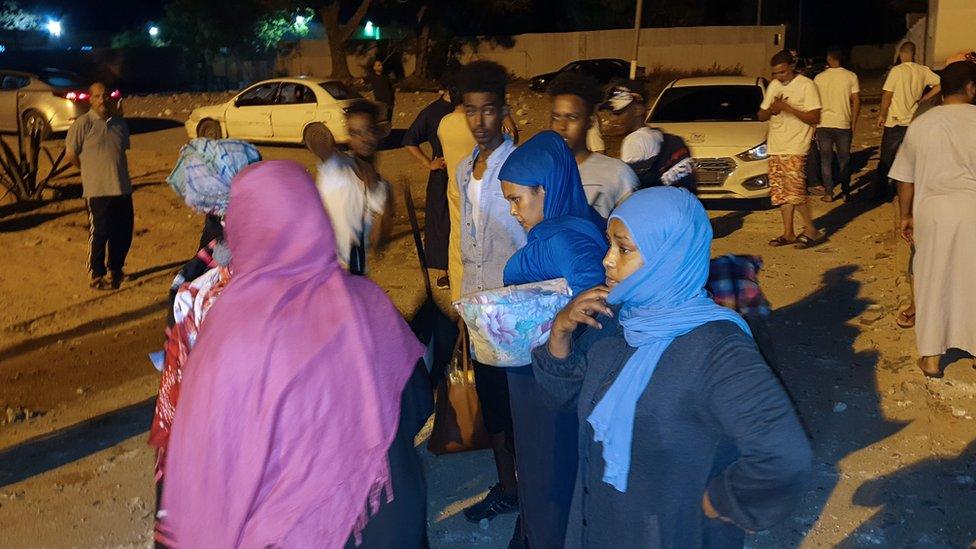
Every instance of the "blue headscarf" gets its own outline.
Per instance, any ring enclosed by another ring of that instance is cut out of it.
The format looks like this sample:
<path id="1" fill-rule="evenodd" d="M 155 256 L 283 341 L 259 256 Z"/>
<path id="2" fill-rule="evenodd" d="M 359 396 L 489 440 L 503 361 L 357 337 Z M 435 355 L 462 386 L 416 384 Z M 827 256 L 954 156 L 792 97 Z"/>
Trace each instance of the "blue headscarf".
<path id="1" fill-rule="evenodd" d="M 531 187 L 540 186 L 545 189 L 543 212 L 544 220 L 531 229 L 527 236 L 527 244 L 510 258 L 504 270 L 504 281 L 506 285 L 527 283 L 565 277 L 575 294 L 603 282 L 605 278 L 602 261 L 608 247 L 603 232 L 606 222 L 588 203 L 582 186 L 576 161 L 562 138 L 554 131 L 543 131 L 513 151 L 499 171 L 500 180 Z"/>
<path id="2" fill-rule="evenodd" d="M 594 440 L 603 444 L 603 457 L 606 464 L 603 480 L 622 492 L 626 492 L 630 461 L 635 411 L 638 400 L 644 392 L 663 353 L 674 339 L 710 321 L 727 320 L 736 323 L 745 333 L 751 333 L 743 318 L 734 312 L 715 303 L 708 295 L 704 287 L 708 277 L 712 231 L 706 212 L 697 198 L 683 188 L 657 187 L 636 192 L 611 214 L 628 228 L 644 260 L 643 266 L 616 286 L 608 296 L 608 303 L 621 305 L 618 317 L 628 344 L 637 349 L 588 418 L 594 432 Z"/>

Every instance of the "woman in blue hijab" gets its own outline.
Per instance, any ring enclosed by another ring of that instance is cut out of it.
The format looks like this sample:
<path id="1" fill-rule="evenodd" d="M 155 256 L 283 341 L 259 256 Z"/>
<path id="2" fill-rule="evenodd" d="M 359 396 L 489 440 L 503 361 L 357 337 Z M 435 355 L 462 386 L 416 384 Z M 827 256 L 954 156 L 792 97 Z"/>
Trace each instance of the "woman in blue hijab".
<path id="1" fill-rule="evenodd" d="M 801 496 L 811 465 L 811 449 L 784 389 L 758 351 L 741 316 L 713 302 L 706 291 L 712 230 L 701 203 L 684 189 L 661 187 L 638 191 L 612 213 L 608 229 L 610 248 L 604 260 L 606 284 L 581 293 L 556 317 L 548 344 L 533 350 L 533 366 L 538 383 L 555 400 L 579 412 L 579 474 L 566 539 L 566 547 L 742 547 L 745 530 L 762 530 L 787 516 Z"/>
<path id="2" fill-rule="evenodd" d="M 553 131 L 545 131 L 528 140 L 509 156 L 499 174 L 503 192 L 511 205 L 511 213 L 527 231 L 527 244 L 511 257 L 504 270 L 505 285 L 514 285 L 565 277 L 575 295 L 601 283 L 604 277 L 601 261 L 608 248 L 604 234 L 605 222 L 587 203 L 575 159 L 561 137 Z M 578 442 L 578 422 L 574 410 L 558 410 L 546 404 L 545 398 L 534 378 L 531 365 L 507 369 L 515 438 L 516 462 L 519 484 L 520 520 L 514 539 L 534 548 L 561 548 L 563 544 L 577 468 Z"/>

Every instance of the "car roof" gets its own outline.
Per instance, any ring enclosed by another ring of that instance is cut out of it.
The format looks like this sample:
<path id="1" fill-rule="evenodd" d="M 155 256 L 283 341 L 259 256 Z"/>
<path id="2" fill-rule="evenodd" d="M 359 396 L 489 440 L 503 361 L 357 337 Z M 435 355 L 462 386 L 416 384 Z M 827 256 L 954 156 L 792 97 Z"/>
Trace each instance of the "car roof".
<path id="1" fill-rule="evenodd" d="M 755 77 L 741 76 L 706 76 L 704 77 L 695 77 L 678 79 L 673 82 L 671 87 L 711 86 L 734 85 L 761 85 L 761 80 Z"/>
<path id="2" fill-rule="evenodd" d="M 314 84 L 322 84 L 332 82 L 342 83 L 339 80 L 327 79 L 302 76 L 297 77 L 284 77 L 274 78 L 256 82 L 251 85 L 270 83 L 291 83 Z"/>

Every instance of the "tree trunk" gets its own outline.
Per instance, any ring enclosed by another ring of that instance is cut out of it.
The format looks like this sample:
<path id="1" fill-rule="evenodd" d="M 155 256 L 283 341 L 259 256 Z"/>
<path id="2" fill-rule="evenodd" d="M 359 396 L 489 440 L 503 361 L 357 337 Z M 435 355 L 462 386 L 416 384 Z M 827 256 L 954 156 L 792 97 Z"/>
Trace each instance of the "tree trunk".
<path id="1" fill-rule="evenodd" d="M 416 60 L 415 65 L 414 76 L 420 78 L 427 78 L 427 63 L 429 46 L 430 24 L 424 24 L 417 39 L 415 58 Z"/>
<path id="2" fill-rule="evenodd" d="M 348 80 L 351 76 L 348 66 L 346 55 L 346 41 L 343 37 L 343 33 L 339 23 L 339 1 L 337 0 L 320 8 L 319 12 L 324 25 L 331 61 L 331 78 L 342 80 Z"/>

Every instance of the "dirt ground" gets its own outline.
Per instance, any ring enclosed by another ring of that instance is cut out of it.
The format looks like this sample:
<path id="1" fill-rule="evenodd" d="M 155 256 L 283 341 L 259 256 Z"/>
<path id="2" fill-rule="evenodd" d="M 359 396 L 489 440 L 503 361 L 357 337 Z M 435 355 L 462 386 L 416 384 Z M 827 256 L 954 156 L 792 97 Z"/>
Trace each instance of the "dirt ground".
<path id="1" fill-rule="evenodd" d="M 162 347 L 166 294 L 175 269 L 194 253 L 203 219 L 189 212 L 164 181 L 186 137 L 181 123 L 193 106 L 219 100 L 221 94 L 130 97 L 125 105 L 133 135 L 129 161 L 135 187 L 136 234 L 126 270 L 133 279 L 116 292 L 98 293 L 86 287 L 87 218 L 75 170 L 56 182 L 58 198 L 31 207 L 0 206 L 0 425 L 0 547 L 148 547 L 153 506 L 152 453 L 145 442 L 158 377 L 147 356 Z M 766 242 L 778 233 L 780 219 L 777 210 L 711 210 L 715 234 L 713 253 L 759 253 L 766 261 L 760 280 L 774 307 L 770 322 L 777 357 L 775 366 L 795 400 L 816 449 L 815 465 L 808 492 L 796 514 L 771 530 L 750 536 L 749 547 L 825 546 L 964 547 L 976 540 L 976 421 L 976 374 L 967 358 L 955 357 L 943 380 L 926 380 L 914 368 L 914 334 L 896 327 L 895 318 L 910 289 L 905 277 L 907 251 L 894 232 L 895 206 L 862 200 L 850 204 L 813 202 L 817 223 L 830 241 L 810 251 L 767 247 Z M 464 522 L 459 510 L 482 495 L 495 478 L 490 456 L 485 452 L 433 457 L 420 445 L 429 484 L 429 530 L 433 547 L 505 547 L 512 531 L 513 517 L 501 517 L 485 528 Z M 410 316 L 423 299 L 422 281 L 400 198 L 394 242 L 374 264 L 372 275 L 405 314 Z M 403 149 L 380 152 L 379 170 L 399 188 L 406 186 L 421 207 L 426 175 Z M 855 186 L 868 182 L 875 162 L 881 133 L 872 126 L 876 104 L 867 104 L 855 142 Z M 545 126 L 547 98 L 519 86 L 510 93 L 525 138 Z M 407 92 L 399 96 L 394 127 L 403 129 L 433 95 Z M 297 160 L 313 170 L 313 157 L 300 147 L 260 147 L 266 158 Z"/>

